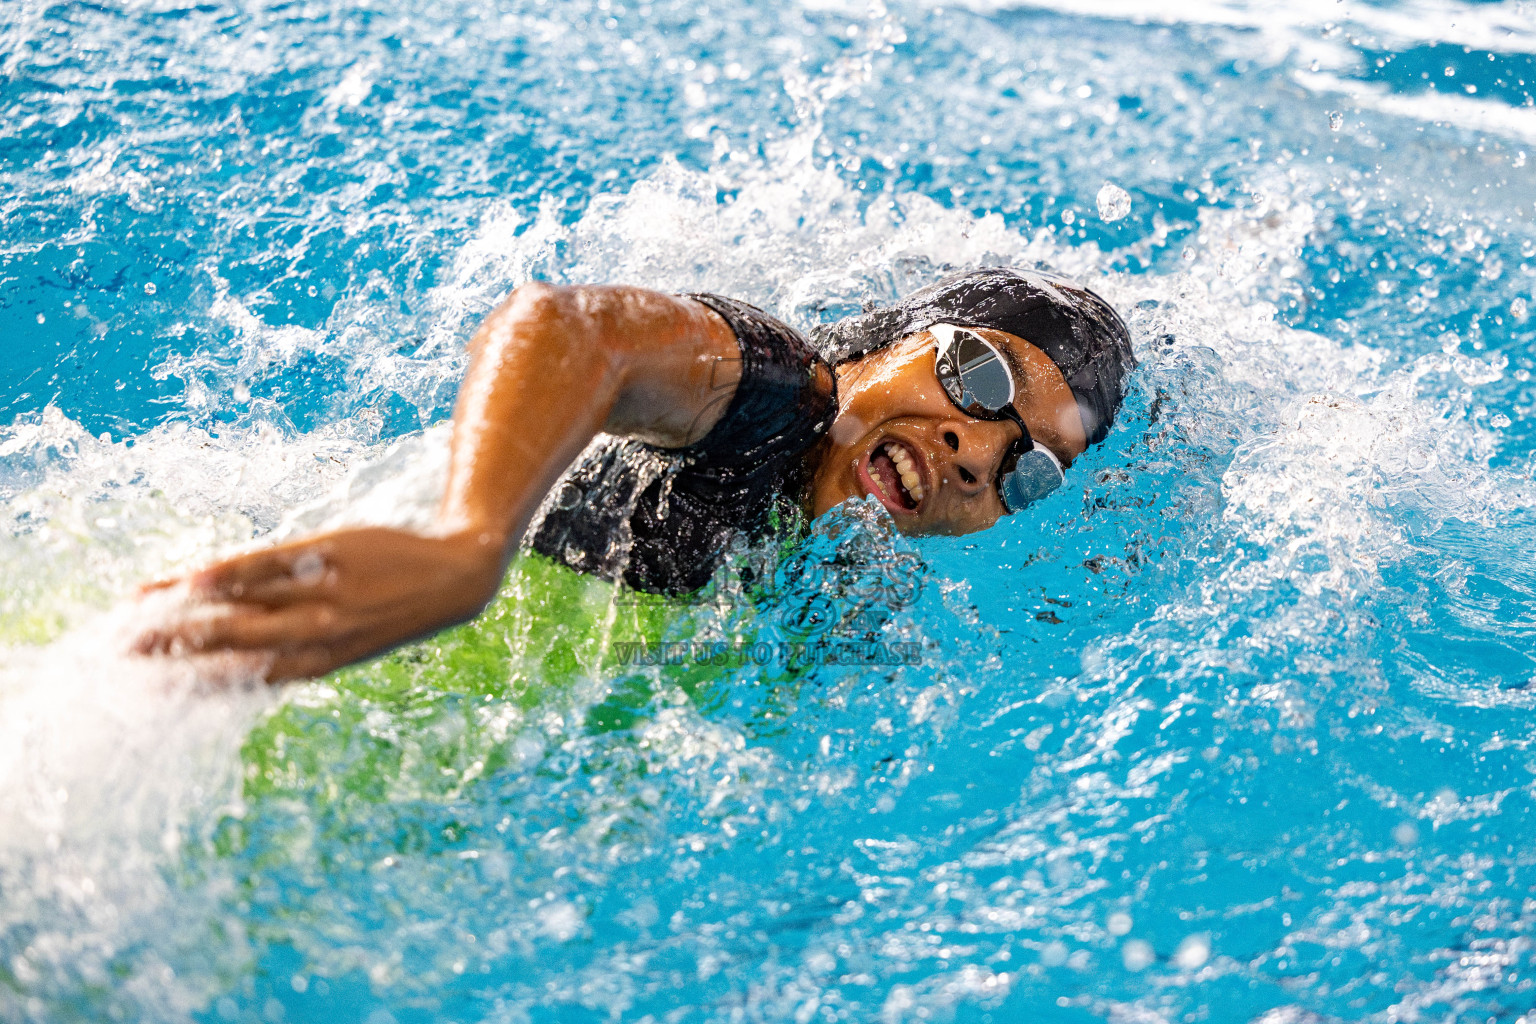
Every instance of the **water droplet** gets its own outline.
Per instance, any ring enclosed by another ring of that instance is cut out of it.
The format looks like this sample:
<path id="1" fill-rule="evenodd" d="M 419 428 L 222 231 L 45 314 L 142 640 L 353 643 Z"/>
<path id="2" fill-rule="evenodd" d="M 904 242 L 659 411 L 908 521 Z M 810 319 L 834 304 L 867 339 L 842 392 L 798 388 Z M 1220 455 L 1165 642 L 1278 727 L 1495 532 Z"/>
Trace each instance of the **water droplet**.
<path id="1" fill-rule="evenodd" d="M 1127 192 L 1111 182 L 1106 181 L 1097 194 L 1096 200 L 1099 217 L 1106 222 L 1114 222 L 1126 216 L 1130 210 L 1131 198 Z"/>
<path id="2" fill-rule="evenodd" d="M 1210 957 L 1210 946 L 1209 937 L 1204 934 L 1189 935 L 1182 941 L 1175 954 L 1174 960 L 1177 965 L 1183 969 L 1192 970 L 1204 965 Z"/>
<path id="3" fill-rule="evenodd" d="M 1144 940 L 1134 939 L 1126 942 L 1122 949 L 1122 959 L 1125 967 L 1132 972 L 1138 972 L 1150 966 L 1157 958 L 1151 945 Z"/>
<path id="4" fill-rule="evenodd" d="M 291 575 L 294 581 L 302 586 L 308 586 L 319 582 L 326 575 L 327 565 L 324 557 L 317 552 L 311 550 L 302 552 L 293 560 L 290 570 Z"/>
<path id="5" fill-rule="evenodd" d="M 156 294 L 157 290 L 157 285 L 153 282 L 146 282 L 143 287 L 145 294 L 152 296 Z"/>
<path id="6" fill-rule="evenodd" d="M 1343 125 L 1343 117 L 1342 113 L 1335 111 L 1328 112 L 1328 119 L 1331 130 L 1335 132 L 1340 131 Z"/>
<path id="7" fill-rule="evenodd" d="M 1128 913 L 1122 912 L 1111 913 L 1107 921 L 1107 929 L 1110 934 L 1118 937 L 1129 933 L 1133 925 L 1133 919 Z"/>
<path id="8" fill-rule="evenodd" d="M 562 942 L 574 937 L 581 929 L 582 917 L 576 906 L 567 901 L 558 900 L 539 909 L 536 914 L 541 930 Z"/>

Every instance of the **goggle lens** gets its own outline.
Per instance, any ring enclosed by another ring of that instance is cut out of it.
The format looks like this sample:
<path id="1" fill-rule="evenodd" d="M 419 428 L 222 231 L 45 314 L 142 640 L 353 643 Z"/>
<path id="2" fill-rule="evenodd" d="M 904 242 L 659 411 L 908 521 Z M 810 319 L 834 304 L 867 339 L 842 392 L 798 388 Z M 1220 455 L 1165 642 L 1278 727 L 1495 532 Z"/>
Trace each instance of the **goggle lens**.
<path id="1" fill-rule="evenodd" d="M 948 328 L 946 339 L 941 334 L 937 365 L 938 377 L 950 399 L 961 409 L 974 417 L 994 419 L 1013 401 L 1015 391 L 1012 376 L 1003 357 L 991 343 L 974 332 L 949 325 L 936 325 L 934 333 L 939 334 L 938 327 Z"/>
<path id="2" fill-rule="evenodd" d="M 998 489 L 1005 510 L 1011 513 L 1043 498 L 1058 488 L 1064 481 L 1064 467 L 1049 450 L 1033 442 L 1022 422 L 1010 407 L 1017 393 L 1009 364 L 995 346 L 974 331 L 949 324 L 937 324 L 928 328 L 938 340 L 936 374 L 950 400 L 972 418 L 994 420 L 1012 417 L 1025 432 L 999 473 Z"/>
<path id="3" fill-rule="evenodd" d="M 999 491 L 1005 510 L 1011 513 L 1047 496 L 1061 486 L 1064 480 L 1064 470 L 1053 454 L 1040 444 L 1020 453 L 1013 467 L 1000 474 Z"/>

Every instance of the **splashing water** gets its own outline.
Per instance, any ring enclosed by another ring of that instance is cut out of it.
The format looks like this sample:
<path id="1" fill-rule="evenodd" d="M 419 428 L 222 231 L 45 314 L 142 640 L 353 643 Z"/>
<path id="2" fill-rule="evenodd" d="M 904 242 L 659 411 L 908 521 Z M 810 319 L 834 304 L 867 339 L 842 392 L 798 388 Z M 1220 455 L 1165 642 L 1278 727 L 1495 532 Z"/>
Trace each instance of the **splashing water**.
<path id="1" fill-rule="evenodd" d="M 1096 204 L 1100 218 L 1107 223 L 1121 219 L 1129 213 L 1131 201 L 1129 193 L 1110 182 L 1105 182 L 1096 195 Z"/>
<path id="2" fill-rule="evenodd" d="M 19 0 L 0 8 L 0 519 L 0 644 L 0 1020 L 588 1020 L 1515 1020 L 1531 1006 L 1536 591 L 1529 279 L 1536 269 L 1526 151 L 1536 138 L 1527 89 L 1536 35 L 1512 7 L 1441 1 L 1394 6 L 1054 3 L 434 3 L 58 4 Z M 187 669 L 122 658 L 132 586 L 252 542 L 352 522 L 425 523 L 442 478 L 448 413 L 472 325 L 522 280 L 611 281 L 738 295 L 807 327 L 982 263 L 1039 263 L 1085 278 L 1126 312 L 1142 362 L 1117 428 L 1049 500 L 979 536 L 909 540 L 873 505 L 840 508 L 787 551 L 743 551 L 691 602 L 637 597 L 527 557 L 483 619 L 378 662 L 282 692 L 205 693 Z"/>

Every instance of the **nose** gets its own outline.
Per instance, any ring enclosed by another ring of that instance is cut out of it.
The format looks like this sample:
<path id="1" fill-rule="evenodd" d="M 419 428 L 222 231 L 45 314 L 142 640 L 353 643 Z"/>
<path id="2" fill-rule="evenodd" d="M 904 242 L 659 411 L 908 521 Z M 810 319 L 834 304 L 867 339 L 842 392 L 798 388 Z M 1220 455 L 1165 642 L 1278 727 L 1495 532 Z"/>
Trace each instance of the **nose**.
<path id="1" fill-rule="evenodd" d="M 940 439 L 950 454 L 948 470 L 942 474 L 950 478 L 946 482 L 968 496 L 977 494 L 994 485 L 996 473 L 1008 448 L 1020 435 L 1019 427 L 1008 421 L 986 421 L 955 417 L 937 425 Z"/>

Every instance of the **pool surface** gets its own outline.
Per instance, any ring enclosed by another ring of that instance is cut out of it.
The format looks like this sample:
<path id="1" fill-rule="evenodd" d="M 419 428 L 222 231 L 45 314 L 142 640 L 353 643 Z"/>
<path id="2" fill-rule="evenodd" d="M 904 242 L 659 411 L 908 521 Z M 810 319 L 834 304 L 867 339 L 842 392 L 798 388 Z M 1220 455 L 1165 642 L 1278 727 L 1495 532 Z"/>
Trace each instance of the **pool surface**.
<path id="1" fill-rule="evenodd" d="M 1528 3 L 1078 0 L 931 2 L 585 0 L 5 0 L 0 23 L 0 1021 L 935 1022 L 1536 1022 L 1536 322 L 1536 15 Z M 472 326 L 520 281 L 609 281 L 738 295 L 806 327 L 982 263 L 1042 264 L 1083 278 L 1125 310 L 1142 363 L 1116 428 L 1049 500 L 970 538 L 903 539 L 875 505 L 845 505 L 787 551 L 742 551 L 693 602 L 641 598 L 525 557 L 484 619 L 374 664 L 278 692 L 209 693 L 185 668 L 123 657 L 133 586 L 251 543 L 345 521 L 424 523 L 442 474 L 446 424 Z"/>

